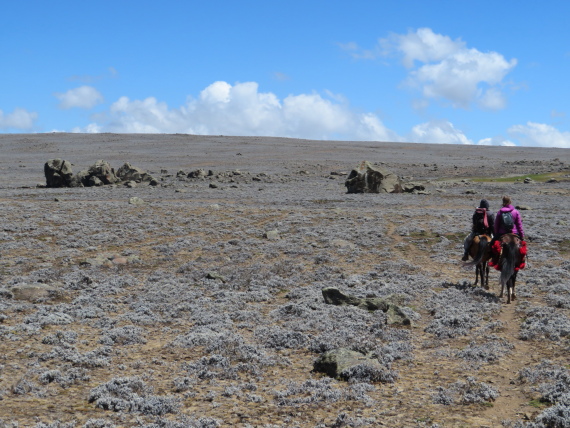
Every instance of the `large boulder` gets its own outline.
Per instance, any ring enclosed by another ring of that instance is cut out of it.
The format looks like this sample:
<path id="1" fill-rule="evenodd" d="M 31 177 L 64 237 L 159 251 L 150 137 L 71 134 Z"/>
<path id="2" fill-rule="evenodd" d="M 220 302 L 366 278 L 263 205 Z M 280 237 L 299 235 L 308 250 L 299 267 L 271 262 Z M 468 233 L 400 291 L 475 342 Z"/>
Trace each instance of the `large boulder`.
<path id="1" fill-rule="evenodd" d="M 371 354 L 367 355 L 345 348 L 338 348 L 326 352 L 315 360 L 313 366 L 313 371 L 323 373 L 331 377 L 343 380 L 347 380 L 371 382 L 393 382 L 398 375 L 381 364 L 375 356 Z"/>
<path id="2" fill-rule="evenodd" d="M 119 179 L 124 182 L 134 181 L 138 183 L 145 182 L 149 182 L 149 184 L 154 185 L 158 184 L 157 180 L 145 171 L 140 168 L 133 166 L 127 162 L 117 170 L 116 174 Z"/>
<path id="3" fill-rule="evenodd" d="M 116 183 L 118 180 L 115 174 L 114 170 L 107 161 L 102 160 L 98 160 L 96 163 L 89 167 L 88 172 L 90 182 L 91 180 L 91 185 L 100 185 L 98 181 L 92 178 L 94 177 L 100 181 L 104 185 Z"/>
<path id="4" fill-rule="evenodd" d="M 72 172 L 71 163 L 67 161 L 60 159 L 50 159 L 45 163 L 44 168 L 44 172 L 46 180 L 46 187 L 50 187 L 54 188 L 59 187 L 69 187 L 71 183 L 72 179 Z"/>
<path id="5" fill-rule="evenodd" d="M 402 193 L 402 185 L 399 177 L 382 167 L 374 166 L 369 161 L 363 161 L 357 168 L 351 171 L 345 183 L 347 189 L 347 193 Z"/>
<path id="6" fill-rule="evenodd" d="M 387 324 L 392 325 L 400 325 L 409 326 L 413 323 L 411 320 L 399 306 L 391 302 L 386 299 L 374 297 L 370 298 L 361 298 L 345 294 L 336 288 L 332 287 L 328 287 L 321 290 L 325 303 L 335 305 L 347 305 L 356 306 L 369 311 L 382 310 L 387 316 Z"/>

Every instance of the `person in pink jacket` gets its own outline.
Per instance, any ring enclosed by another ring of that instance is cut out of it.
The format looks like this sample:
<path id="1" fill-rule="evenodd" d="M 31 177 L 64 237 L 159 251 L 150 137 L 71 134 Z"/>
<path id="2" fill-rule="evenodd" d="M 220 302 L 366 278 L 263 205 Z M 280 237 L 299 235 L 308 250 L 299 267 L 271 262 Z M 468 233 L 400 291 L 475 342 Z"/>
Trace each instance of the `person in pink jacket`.
<path id="1" fill-rule="evenodd" d="M 494 235 L 493 240 L 500 239 L 500 237 L 506 233 L 512 233 L 518 235 L 522 241 L 524 238 L 524 233 L 521 216 L 519 212 L 511 203 L 511 198 L 508 196 L 503 196 L 502 201 L 502 208 L 497 212 L 494 224 Z"/>

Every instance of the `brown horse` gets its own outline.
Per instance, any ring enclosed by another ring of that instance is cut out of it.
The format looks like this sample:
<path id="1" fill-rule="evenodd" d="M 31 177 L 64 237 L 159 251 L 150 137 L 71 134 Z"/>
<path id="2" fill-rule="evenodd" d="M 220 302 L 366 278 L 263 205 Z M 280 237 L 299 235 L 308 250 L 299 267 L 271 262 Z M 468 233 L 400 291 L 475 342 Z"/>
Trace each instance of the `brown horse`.
<path id="1" fill-rule="evenodd" d="M 505 286 L 507 289 L 507 304 L 516 299 L 515 289 L 515 285 L 518 271 L 517 267 L 521 264 L 522 257 L 520 249 L 521 245 L 521 240 L 517 235 L 510 233 L 501 236 L 501 253 L 499 259 L 499 265 L 501 273 L 500 278 L 501 291 L 499 297 L 503 298 L 503 293 Z"/>
<path id="2" fill-rule="evenodd" d="M 485 234 L 481 234 L 474 237 L 469 248 L 469 254 L 473 260 L 465 264 L 464 267 L 468 268 L 474 266 L 476 267 L 476 277 L 474 285 L 475 287 L 478 283 L 479 276 L 481 279 L 481 286 L 488 291 L 489 287 L 488 284 L 489 270 L 488 261 L 491 256 L 489 243 L 491 242 L 491 237 Z"/>

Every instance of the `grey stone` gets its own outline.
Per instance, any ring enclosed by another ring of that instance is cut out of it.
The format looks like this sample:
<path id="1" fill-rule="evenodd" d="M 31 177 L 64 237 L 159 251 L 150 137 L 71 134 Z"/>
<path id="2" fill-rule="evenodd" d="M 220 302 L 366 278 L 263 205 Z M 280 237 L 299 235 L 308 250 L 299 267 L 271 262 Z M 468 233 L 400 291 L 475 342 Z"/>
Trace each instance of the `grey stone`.
<path id="1" fill-rule="evenodd" d="M 353 367 L 364 364 L 374 367 L 382 372 L 383 368 L 376 358 L 369 357 L 364 354 L 345 348 L 339 348 L 326 352 L 316 359 L 313 365 L 313 371 L 326 374 L 331 377 L 336 378 L 342 378 L 347 379 L 342 375 L 348 372 Z"/>
<path id="2" fill-rule="evenodd" d="M 264 237 L 267 239 L 272 240 L 278 240 L 280 239 L 280 235 L 278 230 L 270 230 L 272 231 L 267 231 L 264 233 Z"/>
<path id="3" fill-rule="evenodd" d="M 203 169 L 199 169 L 188 173 L 187 177 L 190 178 L 201 178 L 206 177 L 207 174 L 205 170 Z"/>
<path id="4" fill-rule="evenodd" d="M 138 183 L 147 182 L 152 185 L 157 185 L 158 181 L 148 173 L 142 169 L 134 166 L 127 162 L 118 169 L 116 174 L 118 178 L 122 181 L 134 181 Z"/>
<path id="5" fill-rule="evenodd" d="M 46 180 L 46 187 L 50 188 L 65 187 L 70 187 L 71 182 L 73 174 L 70 162 L 58 158 L 49 160 L 44 164 L 44 173 Z"/>
<path id="6" fill-rule="evenodd" d="M 129 204 L 136 205 L 142 205 L 144 204 L 144 200 L 138 197 L 131 197 L 129 200 Z"/>
<path id="7" fill-rule="evenodd" d="M 125 186 L 129 188 L 135 188 L 137 185 L 136 181 L 132 180 L 125 182 Z"/>
<path id="8" fill-rule="evenodd" d="M 412 324 L 411 320 L 402 310 L 399 306 L 391 302 L 387 299 L 379 298 L 361 298 L 345 294 L 336 288 L 332 287 L 328 287 L 321 290 L 326 304 L 341 305 L 350 305 L 359 307 L 371 311 L 380 310 L 387 314 L 387 322 L 390 326 L 395 324 L 409 326 Z"/>
<path id="9" fill-rule="evenodd" d="M 98 187 L 104 185 L 104 183 L 96 176 L 90 176 L 89 178 L 88 185 L 91 187 Z"/>
<path id="10" fill-rule="evenodd" d="M 367 161 L 363 161 L 357 168 L 351 171 L 345 182 L 347 189 L 347 193 L 402 193 L 402 186 L 399 177 L 384 168 L 373 166 Z"/>
<path id="11" fill-rule="evenodd" d="M 89 177 L 90 175 L 90 183 L 93 177 L 97 178 L 101 183 L 106 185 L 115 183 L 119 181 L 116 175 L 114 170 L 107 161 L 102 160 L 98 160 L 96 163 L 89 167 L 88 172 Z"/>
<path id="12" fill-rule="evenodd" d="M 407 182 L 409 183 L 404 183 L 402 186 L 403 191 L 407 193 L 415 193 L 425 191 L 425 187 L 423 184 L 414 182 Z"/>
<path id="13" fill-rule="evenodd" d="M 225 283 L 226 281 L 225 277 L 216 272 L 209 272 L 206 276 L 207 279 L 219 280 Z"/>

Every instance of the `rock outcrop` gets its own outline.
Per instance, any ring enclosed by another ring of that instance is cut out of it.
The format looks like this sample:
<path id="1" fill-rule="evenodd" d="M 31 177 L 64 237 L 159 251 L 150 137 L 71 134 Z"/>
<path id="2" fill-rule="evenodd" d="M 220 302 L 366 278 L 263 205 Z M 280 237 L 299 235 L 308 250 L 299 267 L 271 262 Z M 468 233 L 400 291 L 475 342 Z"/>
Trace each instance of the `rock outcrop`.
<path id="1" fill-rule="evenodd" d="M 380 298 L 361 298 L 344 294 L 336 288 L 330 287 L 322 289 L 322 293 L 326 304 L 341 305 L 350 305 L 359 307 L 371 311 L 380 310 L 387 314 L 387 324 L 392 325 L 397 324 L 407 326 L 411 326 L 411 319 L 404 313 L 400 307 L 390 302 L 386 299 Z"/>
<path id="2" fill-rule="evenodd" d="M 127 162 L 122 166 L 118 169 L 116 174 L 119 179 L 124 182 L 134 181 L 138 183 L 147 182 L 151 185 L 157 185 L 158 181 L 153 177 L 145 171 L 137 167 L 132 166 L 131 164 Z"/>
<path id="3" fill-rule="evenodd" d="M 114 184 L 119 182 L 128 183 L 136 183 L 146 182 L 151 185 L 157 186 L 159 181 L 143 170 L 126 163 L 116 172 L 107 161 L 99 160 L 92 165 L 87 169 L 73 175 L 70 162 L 59 159 L 53 159 L 47 161 L 44 166 L 44 172 L 46 179 L 46 187 L 88 187 L 108 185 Z M 135 187 L 131 184 L 131 187 Z"/>
<path id="4" fill-rule="evenodd" d="M 46 162 L 44 166 L 44 172 L 46 180 L 46 187 L 51 188 L 66 187 L 70 187 L 72 180 L 73 175 L 71 165 L 71 163 L 65 160 L 59 159 L 51 159 Z"/>
<path id="5" fill-rule="evenodd" d="M 374 166 L 369 161 L 363 161 L 357 168 L 351 171 L 345 182 L 347 189 L 347 193 L 402 193 L 402 185 L 399 177 L 382 167 Z"/>

